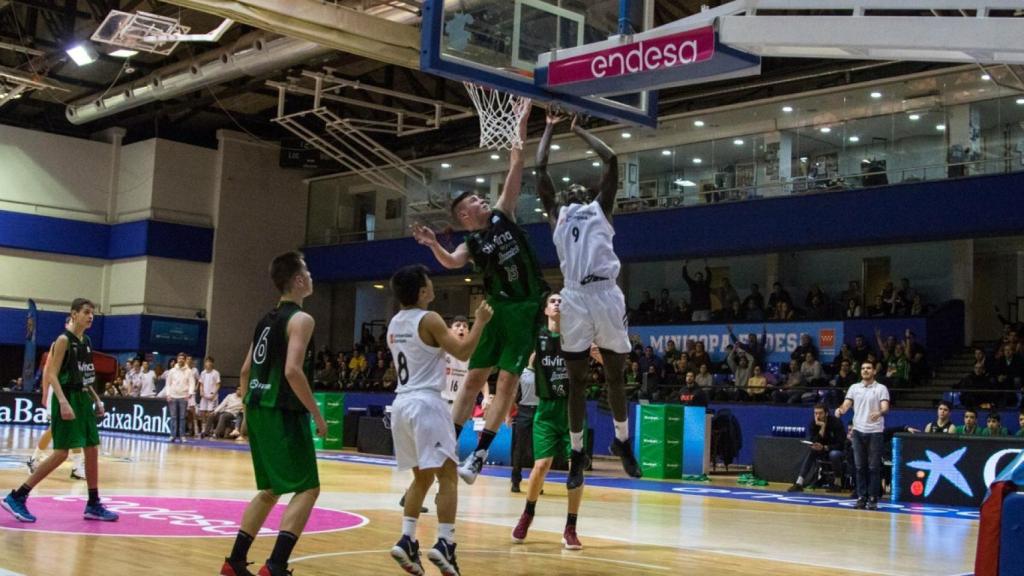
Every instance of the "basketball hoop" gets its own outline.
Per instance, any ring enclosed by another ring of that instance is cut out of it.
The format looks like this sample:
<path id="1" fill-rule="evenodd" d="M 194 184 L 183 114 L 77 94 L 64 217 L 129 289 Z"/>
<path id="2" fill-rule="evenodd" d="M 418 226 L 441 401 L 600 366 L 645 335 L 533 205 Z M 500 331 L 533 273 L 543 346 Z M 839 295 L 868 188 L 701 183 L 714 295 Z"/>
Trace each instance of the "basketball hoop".
<path id="1" fill-rule="evenodd" d="M 530 99 L 516 94 L 503 92 L 469 82 L 463 82 L 478 113 L 480 128 L 480 147 L 497 150 L 504 149 L 522 149 L 523 142 L 520 136 L 520 124 L 524 115 L 529 109 Z"/>

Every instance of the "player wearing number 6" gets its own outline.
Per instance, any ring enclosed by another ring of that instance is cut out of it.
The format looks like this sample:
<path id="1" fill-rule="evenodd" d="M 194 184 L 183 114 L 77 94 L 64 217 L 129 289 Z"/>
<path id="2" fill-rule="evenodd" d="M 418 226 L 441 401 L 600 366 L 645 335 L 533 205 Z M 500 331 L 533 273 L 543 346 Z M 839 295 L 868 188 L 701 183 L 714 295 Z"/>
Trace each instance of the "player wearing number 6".
<path id="1" fill-rule="evenodd" d="M 561 344 L 570 379 L 568 412 L 572 453 L 567 485 L 570 490 L 582 485 L 586 458 L 583 449 L 584 422 L 586 409 L 584 393 L 588 374 L 588 357 L 592 342 L 598 346 L 603 356 L 609 401 L 616 434 L 610 451 L 620 457 L 625 471 L 634 478 L 641 475 L 629 441 L 628 412 L 624 389 L 624 362 L 631 347 L 628 339 L 624 296 L 616 282 L 621 266 L 613 247 L 614 230 L 611 224 L 618 179 L 617 155 L 605 143 L 578 125 L 577 116 L 573 117 L 571 130 L 588 144 L 601 158 L 604 164 L 603 176 L 596 191 L 573 184 L 556 200 L 554 184 L 547 170 L 550 142 L 554 127 L 561 119 L 556 112 L 548 112 L 545 132 L 538 147 L 536 165 L 539 196 L 554 232 L 553 239 L 559 258 L 564 281 L 561 309 Z"/>
<path id="2" fill-rule="evenodd" d="M 391 279 L 391 288 L 402 308 L 389 322 L 387 340 L 397 370 L 396 398 L 392 406 L 391 427 L 398 470 L 412 469 L 415 478 L 405 494 L 402 535 L 391 551 L 391 556 L 408 574 L 421 575 L 425 573 L 420 561 L 416 527 L 424 497 L 436 478 L 439 483 L 437 498 L 438 541 L 426 555 L 447 576 L 458 576 L 459 572 L 455 556 L 454 524 L 457 505 L 457 449 L 450 406 L 440 395 L 446 384 L 446 352 L 464 362 L 472 353 L 492 315 L 492 308 L 484 301 L 477 308 L 473 328 L 464 339 L 457 338 L 446 326 L 441 316 L 426 309 L 434 298 L 433 285 L 424 266 L 414 265 L 398 270 Z"/>

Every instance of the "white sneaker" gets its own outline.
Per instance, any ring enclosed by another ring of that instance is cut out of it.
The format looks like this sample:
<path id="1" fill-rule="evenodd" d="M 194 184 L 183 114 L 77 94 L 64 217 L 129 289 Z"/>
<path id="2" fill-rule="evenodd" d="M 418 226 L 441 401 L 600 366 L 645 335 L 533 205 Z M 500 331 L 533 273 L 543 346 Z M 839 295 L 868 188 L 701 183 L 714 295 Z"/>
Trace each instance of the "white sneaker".
<path id="1" fill-rule="evenodd" d="M 457 471 L 460 478 L 466 483 L 472 485 L 481 471 L 484 464 L 484 455 L 479 455 L 475 453 L 465 460 L 459 467 Z"/>

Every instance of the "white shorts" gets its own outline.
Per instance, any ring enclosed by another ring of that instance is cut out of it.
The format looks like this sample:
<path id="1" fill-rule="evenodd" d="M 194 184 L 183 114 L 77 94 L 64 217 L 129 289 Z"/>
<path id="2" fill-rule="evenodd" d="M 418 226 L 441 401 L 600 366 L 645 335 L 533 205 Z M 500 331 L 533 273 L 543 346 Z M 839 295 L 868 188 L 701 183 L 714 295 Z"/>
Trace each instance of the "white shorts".
<path id="1" fill-rule="evenodd" d="M 631 352 L 631 345 L 629 341 L 624 296 L 618 285 L 610 281 L 602 281 L 579 288 L 564 288 L 560 294 L 562 298 L 560 327 L 562 350 L 566 352 L 579 352 L 588 351 L 592 343 L 603 349 L 622 354 Z"/>
<path id="2" fill-rule="evenodd" d="M 392 406 L 391 419 L 391 429 L 398 470 L 440 468 L 448 459 L 458 463 L 456 440 L 450 405 L 435 391 L 426 391 L 398 394 Z"/>
<path id="3" fill-rule="evenodd" d="M 209 400 L 205 398 L 201 398 L 198 407 L 199 411 L 213 411 L 216 407 L 218 403 L 216 400 Z"/>

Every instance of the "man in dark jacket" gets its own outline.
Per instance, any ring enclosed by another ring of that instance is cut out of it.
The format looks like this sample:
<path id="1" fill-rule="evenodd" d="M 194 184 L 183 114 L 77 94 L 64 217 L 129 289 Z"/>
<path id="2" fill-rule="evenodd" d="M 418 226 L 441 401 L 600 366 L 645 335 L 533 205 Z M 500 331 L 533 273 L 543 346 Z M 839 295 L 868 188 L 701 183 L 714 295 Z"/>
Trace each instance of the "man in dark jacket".
<path id="1" fill-rule="evenodd" d="M 823 460 L 829 460 L 836 478 L 842 478 L 843 452 L 846 437 L 842 422 L 833 415 L 828 413 L 828 408 L 823 404 L 817 404 L 814 409 L 814 418 L 807 427 L 806 442 L 810 443 L 799 474 L 795 482 L 787 491 L 792 492 L 802 492 L 806 481 L 813 481 L 816 476 L 818 467 Z"/>
<path id="2" fill-rule="evenodd" d="M 695 278 L 690 276 L 687 267 L 688 261 L 685 262 L 682 270 L 683 277 L 687 284 L 690 292 L 690 304 L 693 311 L 692 316 L 692 321 L 696 322 L 711 321 L 711 290 L 710 286 L 711 282 L 711 272 L 707 265 L 707 261 L 705 258 L 705 273 L 697 272 Z"/>

